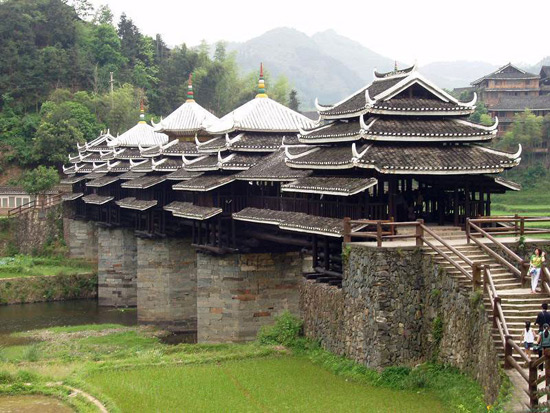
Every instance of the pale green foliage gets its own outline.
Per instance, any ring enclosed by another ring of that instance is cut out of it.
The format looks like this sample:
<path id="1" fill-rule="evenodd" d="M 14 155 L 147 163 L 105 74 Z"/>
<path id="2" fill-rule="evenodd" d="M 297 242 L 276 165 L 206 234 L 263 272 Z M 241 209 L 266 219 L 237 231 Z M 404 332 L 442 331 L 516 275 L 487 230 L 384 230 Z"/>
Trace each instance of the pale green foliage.
<path id="1" fill-rule="evenodd" d="M 52 167 L 48 167 L 41 165 L 34 169 L 26 172 L 22 181 L 23 188 L 30 194 L 37 195 L 43 193 L 52 188 L 59 183 L 59 176 L 57 170 Z"/>

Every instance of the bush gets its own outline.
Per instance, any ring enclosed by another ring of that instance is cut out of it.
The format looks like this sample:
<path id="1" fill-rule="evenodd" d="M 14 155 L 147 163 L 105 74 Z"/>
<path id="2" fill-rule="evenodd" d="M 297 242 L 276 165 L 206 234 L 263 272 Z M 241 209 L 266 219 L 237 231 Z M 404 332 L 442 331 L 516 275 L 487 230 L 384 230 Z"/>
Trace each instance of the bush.
<path id="1" fill-rule="evenodd" d="M 378 384 L 393 388 L 402 389 L 405 387 L 405 381 L 411 373 L 411 368 L 402 366 L 396 366 L 385 368 L 382 372 L 378 380 Z"/>
<path id="2" fill-rule="evenodd" d="M 275 324 L 270 326 L 263 326 L 260 330 L 257 337 L 258 341 L 262 344 L 268 344 L 273 345 L 278 344 L 290 347 L 297 345 L 300 341 L 300 336 L 302 332 L 303 321 L 286 310 L 279 316 L 275 318 Z"/>

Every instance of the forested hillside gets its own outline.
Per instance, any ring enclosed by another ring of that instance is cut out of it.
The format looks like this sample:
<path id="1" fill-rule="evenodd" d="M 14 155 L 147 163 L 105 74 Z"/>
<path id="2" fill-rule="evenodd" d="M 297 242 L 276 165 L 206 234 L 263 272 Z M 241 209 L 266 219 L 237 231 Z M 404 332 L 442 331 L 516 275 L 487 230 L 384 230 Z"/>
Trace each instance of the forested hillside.
<path id="1" fill-rule="evenodd" d="M 124 13 L 116 23 L 111 12 L 106 6 L 94 11 L 85 0 L 77 0 L 69 4 L 61 0 L 6 0 L 0 2 L 0 157 L 0 167 L 5 171 L 16 166 L 27 168 L 38 164 L 61 165 L 77 143 L 95 138 L 101 130 L 109 128 L 112 134 L 122 133 L 138 120 L 140 99 L 144 99 L 148 117 L 166 115 L 183 103 L 185 96 L 188 76 L 192 71 L 197 102 L 218 115 L 222 115 L 254 96 L 257 83 L 257 73 L 240 74 L 233 55 L 226 53 L 223 42 L 211 47 L 205 43 L 192 50 L 183 44 L 170 50 L 159 35 L 154 38 L 142 34 L 139 28 Z M 270 97 L 288 105 L 290 90 L 288 82 L 283 76 L 270 82 L 268 69 L 266 74 Z M 111 93 L 111 72 L 113 76 Z"/>

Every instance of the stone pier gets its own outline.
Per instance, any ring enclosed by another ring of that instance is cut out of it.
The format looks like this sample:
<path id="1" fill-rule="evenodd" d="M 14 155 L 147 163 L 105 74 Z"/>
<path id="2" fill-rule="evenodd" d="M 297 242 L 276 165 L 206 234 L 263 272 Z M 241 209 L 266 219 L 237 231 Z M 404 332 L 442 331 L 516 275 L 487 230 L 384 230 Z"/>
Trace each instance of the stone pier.
<path id="1" fill-rule="evenodd" d="M 219 257 L 201 253 L 197 254 L 197 291 L 198 343 L 239 342 L 254 340 L 260 327 L 274 322 L 274 317 L 286 310 L 299 315 L 299 287 L 302 274 L 302 259 L 298 252 L 284 253 L 237 254 Z"/>
<path id="2" fill-rule="evenodd" d="M 98 235 L 98 302 L 100 306 L 136 306 L 137 302 L 137 242 L 133 230 L 126 228 L 121 228 L 111 229 L 98 227 L 97 231 Z"/>
<path id="3" fill-rule="evenodd" d="M 195 248 L 191 247 L 191 239 L 166 238 L 153 240 L 143 239 L 137 239 L 137 292 L 138 322 L 144 324 L 154 324 L 178 332 L 195 332 L 197 328 L 197 292 L 196 269 L 196 255 Z"/>
<path id="4" fill-rule="evenodd" d="M 74 219 L 65 217 L 63 218 L 64 238 L 69 249 L 69 254 L 71 258 L 79 258 L 94 261 L 98 261 L 98 239 L 97 228 L 94 222 Z"/>

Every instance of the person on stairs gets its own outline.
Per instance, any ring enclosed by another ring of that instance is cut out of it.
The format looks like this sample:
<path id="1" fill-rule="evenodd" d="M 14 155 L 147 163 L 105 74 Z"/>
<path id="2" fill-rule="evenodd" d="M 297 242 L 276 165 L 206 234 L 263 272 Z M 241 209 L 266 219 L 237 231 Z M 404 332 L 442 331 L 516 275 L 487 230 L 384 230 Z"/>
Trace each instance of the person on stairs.
<path id="1" fill-rule="evenodd" d="M 547 322 L 543 326 L 543 330 L 539 336 L 538 343 L 540 349 L 541 355 L 543 354 L 547 356 L 548 357 L 550 357 L 550 326 Z M 542 370 L 542 368 L 544 364 L 540 364 L 539 370 Z"/>
<path id="2" fill-rule="evenodd" d="M 540 275 L 542 266 L 542 264 L 545 260 L 545 253 L 540 248 L 536 248 L 533 255 L 531 255 L 530 260 L 530 265 L 528 273 L 531 277 L 531 294 L 536 293 L 536 289 L 538 285 Z"/>
<path id="3" fill-rule="evenodd" d="M 541 306 L 542 310 L 537 316 L 535 323 L 538 327 L 539 333 L 539 340 L 543 330 L 543 326 L 546 324 L 550 324 L 550 314 L 548 311 L 548 303 L 544 302 Z M 538 354 L 540 358 L 542 355 L 542 348 L 539 344 L 538 347 Z M 542 365 L 538 367 L 540 368 L 538 369 L 542 370 Z"/>
<path id="4" fill-rule="evenodd" d="M 528 357 L 529 357 L 530 360 L 532 356 L 532 351 L 536 338 L 538 341 L 538 337 L 531 328 L 531 322 L 526 320 L 525 324 L 525 328 L 523 332 L 522 340 Z"/>

